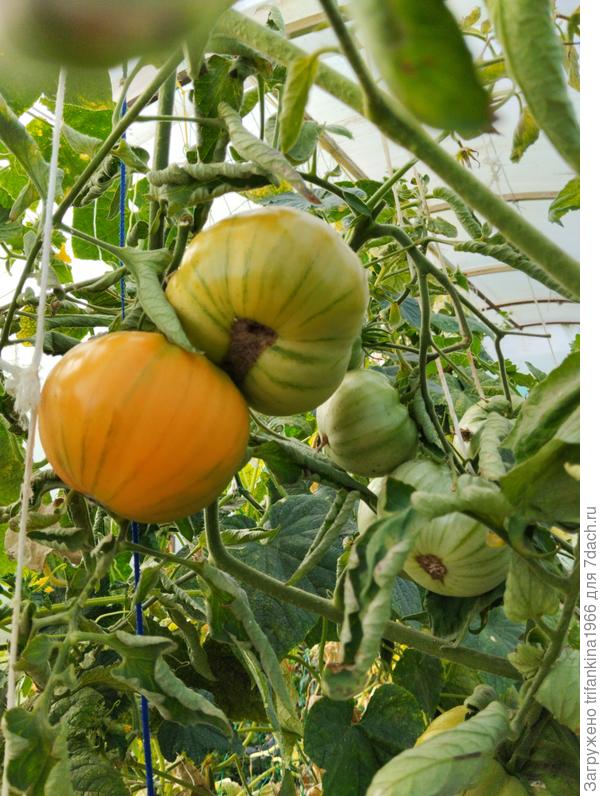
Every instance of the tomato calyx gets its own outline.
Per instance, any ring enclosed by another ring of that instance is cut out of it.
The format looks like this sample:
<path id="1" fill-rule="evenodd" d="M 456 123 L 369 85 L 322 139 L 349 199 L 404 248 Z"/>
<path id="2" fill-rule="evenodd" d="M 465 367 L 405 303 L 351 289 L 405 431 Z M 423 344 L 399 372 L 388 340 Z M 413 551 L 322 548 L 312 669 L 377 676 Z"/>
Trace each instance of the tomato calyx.
<path id="1" fill-rule="evenodd" d="M 222 365 L 237 386 L 242 385 L 248 373 L 264 351 L 275 343 L 278 337 L 277 333 L 271 328 L 252 319 L 244 318 L 236 318 L 232 324 L 229 349 Z"/>
<path id="2" fill-rule="evenodd" d="M 428 554 L 424 555 L 417 555 L 416 560 L 420 567 L 434 580 L 443 582 L 448 570 L 441 559 L 437 556 L 433 554 Z"/>

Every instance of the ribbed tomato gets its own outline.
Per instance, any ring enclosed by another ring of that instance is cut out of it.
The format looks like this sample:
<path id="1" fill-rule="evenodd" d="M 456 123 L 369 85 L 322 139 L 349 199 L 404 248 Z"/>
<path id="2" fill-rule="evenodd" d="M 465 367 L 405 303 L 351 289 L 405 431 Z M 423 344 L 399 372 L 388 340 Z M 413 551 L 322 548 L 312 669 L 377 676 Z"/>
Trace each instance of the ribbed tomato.
<path id="1" fill-rule="evenodd" d="M 220 15 L 234 0 L 168 0 L 52 0 L 3 0 L 0 15 L 0 25 L 4 38 L 12 45 L 16 45 L 33 57 L 87 67 L 113 66 L 132 57 L 174 46 L 188 33 L 193 32 L 201 25 L 208 32 Z"/>
<path id="2" fill-rule="evenodd" d="M 361 328 L 368 301 L 366 274 L 357 256 L 328 224 L 313 216 L 290 208 L 265 208 L 224 220 L 196 236 L 187 249 L 182 264 L 168 284 L 167 297 L 175 309 L 191 341 L 214 362 L 222 366 L 239 386 L 251 406 L 266 414 L 287 415 L 311 409 L 327 399 L 341 382 L 349 361 L 353 344 Z"/>
<path id="3" fill-rule="evenodd" d="M 381 372 L 361 369 L 348 371 L 341 385 L 328 401 L 317 409 L 317 423 L 326 454 L 337 464 L 347 470 L 358 475 L 369 476 L 386 474 L 415 454 L 417 441 L 417 429 L 406 408 L 401 402 L 397 391 Z"/>
<path id="4" fill-rule="evenodd" d="M 430 591 L 447 596 L 463 597 L 480 595 L 496 587 L 506 578 L 511 549 L 504 545 L 498 547 L 495 536 L 482 524 L 461 513 L 453 512 L 444 516 L 433 519 L 422 529 L 404 565 L 404 572 L 417 583 Z M 425 459 L 407 461 L 395 470 L 390 476 L 424 492 L 441 493 L 452 490 L 452 476 L 447 468 Z M 372 511 L 361 502 L 358 513 L 358 528 L 362 531 L 376 518 Z M 379 495 L 386 479 L 382 478 L 371 482 L 370 489 Z"/>
<path id="5" fill-rule="evenodd" d="M 227 484 L 243 459 L 250 427 L 246 403 L 228 377 L 203 356 L 191 354 L 171 344 L 160 334 L 143 332 L 118 332 L 84 342 L 69 351 L 49 374 L 42 391 L 39 411 L 40 435 L 47 458 L 61 479 L 70 487 L 90 496 L 121 517 L 146 522 L 165 522 L 194 513 L 212 502 Z"/>

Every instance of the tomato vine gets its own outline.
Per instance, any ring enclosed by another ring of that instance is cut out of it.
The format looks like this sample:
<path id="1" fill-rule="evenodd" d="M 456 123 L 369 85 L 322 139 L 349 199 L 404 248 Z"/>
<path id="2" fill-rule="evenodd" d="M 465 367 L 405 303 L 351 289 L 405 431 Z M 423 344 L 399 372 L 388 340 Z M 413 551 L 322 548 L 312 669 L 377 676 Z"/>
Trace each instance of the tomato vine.
<path id="1" fill-rule="evenodd" d="M 476 177 L 477 138 L 464 143 L 465 133 L 485 132 L 497 108 L 516 100 L 522 109 L 511 156 L 517 162 L 543 131 L 575 168 L 574 115 L 564 124 L 550 118 L 529 55 L 524 57 L 503 0 L 496 0 L 489 20 L 477 8 L 459 24 L 441 2 L 375 4 L 376 19 L 356 23 L 377 63 L 395 64 L 385 27 L 406 29 L 415 86 L 389 71 L 384 89 L 357 48 L 355 29 L 335 0 L 320 0 L 325 19 L 357 82 L 326 65 L 331 46 L 308 54 L 293 43 L 276 8 L 262 25 L 217 0 L 205 19 L 183 0 L 177 7 L 197 20 L 177 47 L 130 64 L 113 96 L 107 71 L 67 68 L 67 100 L 59 159 L 63 185 L 53 217 L 52 285 L 45 304 L 44 353 L 66 358 L 45 385 L 40 408 L 47 460 L 36 452 L 29 505 L 21 502 L 27 420 L 16 409 L 13 382 L 20 368 L 4 361 L 0 385 L 0 694 L 5 793 L 140 793 L 146 775 L 163 796 L 290 793 L 330 796 L 476 794 L 493 784 L 523 795 L 541 781 L 549 792 L 572 792 L 578 719 L 572 699 L 578 678 L 579 343 L 551 373 L 523 372 L 503 354 L 506 336 L 532 334 L 498 313 L 492 321 L 465 275 L 448 264 L 447 251 L 492 256 L 573 302 L 579 295 L 579 265 Z M 54 89 L 27 54 L 13 53 L 34 76 L 22 92 L 0 80 L 0 218 L 0 244 L 9 270 L 22 263 L 11 300 L 0 308 L 0 351 L 35 343 L 41 227 Z M 321 158 L 327 137 L 352 134 L 305 114 L 314 83 L 407 150 L 407 161 L 382 180 L 344 176 L 339 163 Z M 541 0 L 540 47 L 556 81 L 550 93 L 566 103 L 565 81 L 576 85 L 578 18 L 565 18 Z M 160 341 L 162 371 L 125 360 L 145 390 L 122 422 L 133 385 L 116 385 L 96 355 L 86 367 L 76 357 L 120 340 Z M 173 518 L 143 523 L 139 542 L 131 540 L 131 522 L 114 511 L 115 493 L 99 498 L 97 482 L 116 443 L 116 428 L 133 458 L 110 459 L 115 484 L 152 508 L 166 489 Z M 5 710 L 5 631 L 10 627 L 17 528 L 26 518 L 26 570 L 19 628 L 16 706 Z M 174 373 L 174 347 L 180 362 L 203 361 L 242 406 L 236 452 L 224 439 L 236 421 L 214 390 L 191 385 L 192 368 Z M 446 34 L 447 76 L 419 59 L 428 37 L 419 15 L 426 6 Z M 315 411 L 370 371 L 351 408 L 373 410 L 360 422 Z M 549 209 L 552 221 L 578 206 L 578 178 L 573 177 Z M 212 224 L 222 196 L 242 197 L 255 211 Z M 147 700 L 152 737 L 151 766 L 142 764 L 139 699 Z M 438 91 L 450 102 L 460 70 L 470 110 L 440 105 Z M 377 384 L 399 415 L 392 440 L 378 403 Z M 104 273 L 80 280 L 72 262 L 92 254 Z M 342 467 L 331 443 L 340 430 L 354 465 Z M 153 151 L 134 145 L 132 132 L 154 125 Z M 78 367 L 82 401 L 72 386 L 47 386 Z M 183 159 L 172 163 L 175 123 L 185 129 Z M 225 490 L 209 504 L 198 497 L 212 476 Z M 150 64 L 156 67 L 135 99 L 130 90 Z M 420 126 L 434 119 L 449 123 L 433 137 Z M 482 43 L 480 57 L 471 58 L 462 37 Z M 135 613 L 142 606 L 146 635 L 136 635 Z M 210 451 L 199 450 L 199 427 L 210 441 Z M 132 570 L 132 556 L 144 561 L 138 581 Z M 142 426 L 150 442 L 136 458 Z M 431 189 L 428 168 L 445 184 Z M 443 218 L 428 203 L 444 202 Z"/>

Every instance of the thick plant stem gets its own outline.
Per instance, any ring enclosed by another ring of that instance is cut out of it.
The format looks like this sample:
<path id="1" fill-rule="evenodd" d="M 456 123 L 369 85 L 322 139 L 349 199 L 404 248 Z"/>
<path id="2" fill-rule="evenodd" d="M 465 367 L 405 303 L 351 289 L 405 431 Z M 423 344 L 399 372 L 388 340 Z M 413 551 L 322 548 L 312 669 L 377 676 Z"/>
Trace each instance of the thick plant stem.
<path id="1" fill-rule="evenodd" d="M 530 711 L 533 707 L 535 696 L 550 670 L 562 651 L 564 642 L 568 632 L 570 623 L 579 598 L 579 573 L 580 569 L 579 556 L 579 549 L 577 549 L 575 563 L 569 579 L 570 583 L 570 588 L 565 598 L 560 618 L 551 640 L 536 674 L 531 682 L 524 687 L 525 694 L 519 709 L 512 722 L 513 729 L 516 734 L 520 734 L 525 725 Z"/>
<path id="2" fill-rule="evenodd" d="M 218 523 L 218 509 L 216 503 L 205 510 L 205 521 L 207 544 L 211 560 L 217 567 L 250 586 L 283 601 L 323 617 L 338 624 L 343 621 L 343 614 L 331 601 L 297 588 L 287 586 L 280 581 L 241 562 L 227 551 L 221 540 Z M 410 646 L 426 654 L 519 681 L 520 676 L 511 664 L 503 658 L 447 644 L 442 640 L 399 623 L 390 621 L 385 624 L 384 637 L 393 642 Z M 128 542 L 123 542 L 120 548 L 170 561 L 180 566 L 185 566 L 202 576 L 202 562 L 181 559 L 175 555 Z"/>
<path id="3" fill-rule="evenodd" d="M 247 565 L 230 555 L 222 543 L 217 526 L 215 532 L 215 511 L 207 522 L 207 542 L 212 561 L 217 567 L 250 586 L 283 601 L 325 618 L 338 624 L 343 621 L 343 614 L 331 601 L 294 587 L 287 586 L 278 580 Z M 500 657 L 448 644 L 443 640 L 417 630 L 397 622 L 386 622 L 383 636 L 390 641 L 410 646 L 428 655 L 515 680 L 520 680 L 520 675 L 508 661 Z M 202 563 L 183 559 L 175 555 L 158 551 L 148 547 L 123 541 L 120 548 L 141 553 L 148 556 L 170 561 L 179 566 L 188 567 L 202 577 Z"/>
<path id="4" fill-rule="evenodd" d="M 153 170 L 160 170 L 168 167 L 171 137 L 171 121 L 158 121 L 156 128 L 156 133 L 153 160 Z M 149 245 L 151 249 L 162 248 L 164 235 L 164 218 L 161 214 L 160 203 L 152 201 L 149 207 L 149 218 L 150 222 Z M 176 86 L 176 73 L 175 69 L 159 89 L 158 106 L 158 116 L 168 117 L 173 110 Z"/>
<path id="5" fill-rule="evenodd" d="M 384 97 L 380 96 L 376 102 L 366 105 L 363 92 L 358 85 L 321 62 L 316 77 L 316 84 L 362 115 L 374 122 L 388 138 L 404 147 L 429 167 L 462 197 L 473 209 L 478 211 L 510 241 L 533 260 L 564 289 L 566 295 L 579 297 L 579 266 L 577 262 L 525 220 L 521 215 L 484 185 L 432 139 L 420 126 Z M 239 13 L 230 10 L 221 17 L 217 26 L 218 32 L 236 39 L 285 65 L 305 52 L 273 31 L 256 23 Z"/>
<path id="6" fill-rule="evenodd" d="M 450 456 L 456 459 L 456 453 L 446 438 L 442 427 L 436 413 L 435 408 L 428 390 L 426 369 L 428 364 L 428 350 L 431 343 L 430 314 L 430 300 L 426 272 L 417 267 L 419 288 L 421 300 L 421 325 L 419 341 L 419 380 L 421 395 L 430 419 L 435 429 L 443 449 Z"/>

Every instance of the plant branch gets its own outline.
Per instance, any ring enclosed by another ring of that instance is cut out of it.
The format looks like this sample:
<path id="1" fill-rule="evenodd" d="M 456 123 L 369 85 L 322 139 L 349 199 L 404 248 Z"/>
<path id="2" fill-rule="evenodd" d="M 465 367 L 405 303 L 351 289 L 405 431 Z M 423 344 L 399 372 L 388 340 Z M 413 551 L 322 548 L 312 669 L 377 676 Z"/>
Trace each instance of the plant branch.
<path id="1" fill-rule="evenodd" d="M 502 200 L 459 163 L 410 118 L 403 115 L 397 106 L 392 107 L 385 97 L 380 96 L 366 107 L 362 88 L 324 63 L 320 63 L 315 82 L 326 91 L 365 117 L 371 119 L 390 140 L 404 147 L 433 170 L 475 210 L 479 212 L 511 242 L 531 258 L 562 287 L 566 296 L 579 297 L 579 264 L 532 225 L 507 203 Z M 230 10 L 221 16 L 216 28 L 218 32 L 234 38 L 285 65 L 305 53 L 290 41 L 237 12 Z"/>
<path id="2" fill-rule="evenodd" d="M 58 206 L 53 217 L 54 226 L 60 224 L 68 210 L 73 204 L 99 166 L 130 125 L 134 122 L 146 105 L 152 98 L 157 90 L 177 66 L 181 56 L 177 50 L 161 68 L 125 114 L 114 127 L 87 166 Z M 4 346 L 9 336 L 12 323 L 18 300 L 25 283 L 31 272 L 41 248 L 41 232 L 38 233 L 23 268 L 14 292 L 12 301 L 7 313 L 0 341 L 0 352 Z"/>
<path id="3" fill-rule="evenodd" d="M 153 170 L 160 170 L 168 167 L 171 137 L 171 121 L 159 121 L 156 126 L 156 132 L 153 157 Z M 150 249 L 158 249 L 163 246 L 164 232 L 164 218 L 159 202 L 151 201 L 149 207 L 149 219 L 150 229 L 148 241 Z M 163 83 L 159 89 L 158 102 L 158 115 L 168 117 L 173 110 L 176 86 L 176 71 L 174 70 Z"/>
<path id="4" fill-rule="evenodd" d="M 517 713 L 512 722 L 513 731 L 518 735 L 522 732 L 534 703 L 535 696 L 550 670 L 562 651 L 565 639 L 569 630 L 569 626 L 579 598 L 579 573 L 580 567 L 578 546 L 573 569 L 569 578 L 570 588 L 565 598 L 560 618 L 539 668 L 531 682 L 524 685 L 525 695 Z"/>

